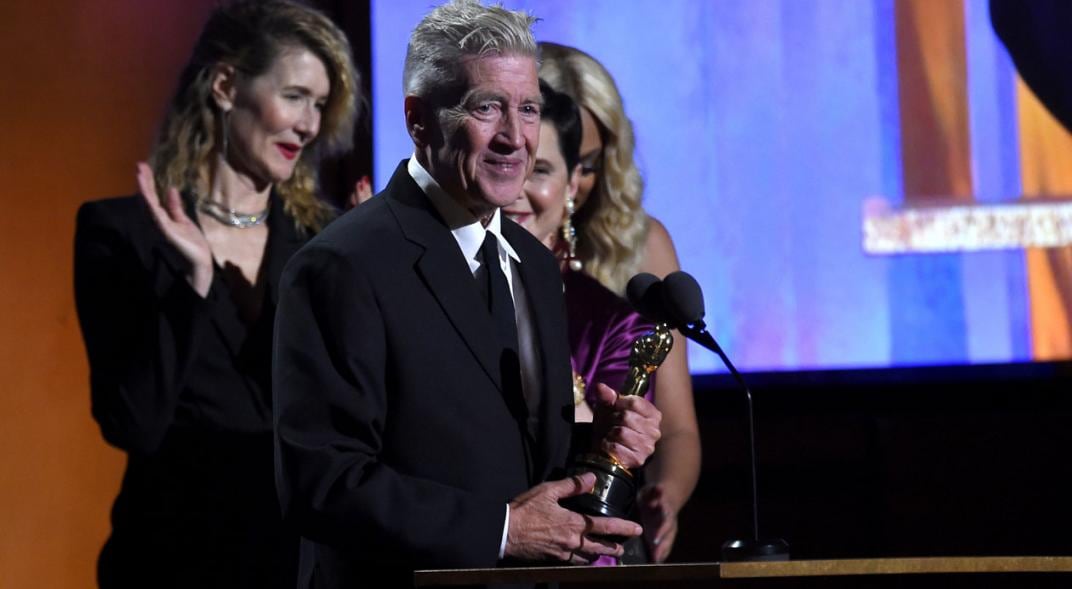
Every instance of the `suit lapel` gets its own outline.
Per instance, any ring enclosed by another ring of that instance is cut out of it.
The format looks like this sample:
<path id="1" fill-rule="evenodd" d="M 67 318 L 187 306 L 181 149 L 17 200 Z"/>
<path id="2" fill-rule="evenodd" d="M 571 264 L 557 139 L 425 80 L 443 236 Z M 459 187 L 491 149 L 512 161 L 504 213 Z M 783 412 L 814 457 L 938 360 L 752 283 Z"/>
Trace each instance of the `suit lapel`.
<path id="1" fill-rule="evenodd" d="M 299 234 L 294 219 L 285 213 L 282 199 L 274 192 L 271 199 L 271 210 L 268 220 L 269 230 L 268 239 L 265 250 L 265 259 L 262 263 L 269 304 L 273 307 L 277 304 L 279 284 L 283 270 L 287 262 L 306 241 L 306 237 Z"/>
<path id="2" fill-rule="evenodd" d="M 524 402 L 521 391 L 504 391 L 499 362 L 500 350 L 494 324 L 476 288 L 466 261 L 452 235 L 428 199 L 410 177 L 403 160 L 383 193 L 406 238 L 424 249 L 415 264 L 415 269 L 479 364 L 503 394 L 516 414 L 524 430 Z M 519 254 L 522 263 L 516 265 L 529 302 L 535 334 L 541 354 L 543 384 L 539 438 L 533 452 L 536 481 L 546 478 L 554 466 L 564 462 L 569 444 L 571 418 L 564 418 L 562 411 L 572 409 L 566 332 L 561 280 L 556 269 L 548 270 L 538 257 L 548 255 L 542 246 L 515 224 L 503 219 L 503 234 Z"/>
<path id="3" fill-rule="evenodd" d="M 558 275 L 541 271 L 542 266 L 537 257 L 547 255 L 543 245 L 536 242 L 521 228 L 507 219 L 503 219 L 503 234 L 518 253 L 522 263 L 516 265 L 528 299 L 534 333 L 537 340 L 534 344 L 540 350 L 542 378 L 540 428 L 535 455 L 535 470 L 536 480 L 545 480 L 553 466 L 562 462 L 568 449 L 568 443 L 570 434 L 569 423 L 561 413 L 564 407 L 570 407 L 571 392 L 561 389 L 562 370 L 569 367 L 562 364 L 561 360 L 568 357 L 568 342 L 565 337 L 565 318 L 562 294 L 562 284 Z"/>
<path id="4" fill-rule="evenodd" d="M 257 280 L 264 281 L 263 305 L 260 314 L 269 313 L 272 317 L 278 301 L 279 284 L 283 270 L 287 262 L 304 243 L 304 238 L 299 234 L 293 218 L 286 214 L 282 198 L 274 190 L 269 200 L 268 234 Z M 217 274 L 214 278 L 214 286 L 218 303 L 213 306 L 212 321 L 233 357 L 237 357 L 241 354 L 245 337 L 252 325 L 245 325 L 240 318 L 225 281 L 218 273 L 217 267 Z"/>
<path id="5" fill-rule="evenodd" d="M 416 264 L 416 270 L 453 326 L 483 369 L 499 389 L 503 389 L 499 359 L 498 339 L 490 316 L 480 297 L 465 259 L 452 235 L 428 199 L 410 177 L 404 161 L 396 171 L 385 191 L 385 197 L 406 238 L 424 249 Z"/>

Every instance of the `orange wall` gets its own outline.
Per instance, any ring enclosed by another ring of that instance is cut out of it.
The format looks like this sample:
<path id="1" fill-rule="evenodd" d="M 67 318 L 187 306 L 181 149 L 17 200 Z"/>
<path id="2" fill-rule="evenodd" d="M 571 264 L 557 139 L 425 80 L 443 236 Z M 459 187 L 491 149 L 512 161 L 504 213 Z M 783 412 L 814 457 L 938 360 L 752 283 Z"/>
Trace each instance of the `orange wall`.
<path id="1" fill-rule="evenodd" d="M 105 445 L 89 413 L 88 373 L 73 303 L 72 282 L 72 247 L 75 213 L 79 203 L 92 198 L 133 193 L 135 161 L 144 158 L 180 68 L 214 0 L 60 0 L 52 2 L 28 1 L 0 2 L 0 69 L 3 79 L 0 95 L 0 203 L 0 403 L 0 588 L 47 587 L 74 588 L 95 586 L 95 557 L 109 530 L 108 514 L 123 467 L 123 454 Z"/>

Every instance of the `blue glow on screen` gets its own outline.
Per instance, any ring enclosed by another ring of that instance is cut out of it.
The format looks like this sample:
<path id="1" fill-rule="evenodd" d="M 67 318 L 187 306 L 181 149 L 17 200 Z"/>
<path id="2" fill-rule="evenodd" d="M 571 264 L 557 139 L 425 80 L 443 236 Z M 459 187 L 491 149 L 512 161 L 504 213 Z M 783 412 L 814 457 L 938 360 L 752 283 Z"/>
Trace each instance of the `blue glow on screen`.
<path id="1" fill-rule="evenodd" d="M 601 61 L 615 77 L 636 130 L 638 162 L 646 184 L 644 207 L 670 229 L 683 268 L 697 277 L 705 292 L 708 325 L 736 363 L 744 370 L 795 370 L 1022 361 L 1031 359 L 1023 252 L 886 257 L 866 256 L 861 249 L 861 205 L 865 198 L 878 195 L 896 203 L 903 201 L 894 0 L 753 0 L 626 2 L 619 0 L 506 0 L 505 6 L 525 9 L 542 19 L 535 27 L 536 37 L 582 48 Z M 1013 68 L 990 28 L 985 1 L 967 0 L 965 11 L 973 165 L 979 200 L 1003 200 L 1020 194 Z M 403 125 L 401 75 L 408 33 L 428 9 L 432 0 L 373 0 L 372 6 L 375 184 L 378 191 L 413 148 Z M 721 371 L 717 358 L 693 345 L 689 360 L 694 374 Z"/>

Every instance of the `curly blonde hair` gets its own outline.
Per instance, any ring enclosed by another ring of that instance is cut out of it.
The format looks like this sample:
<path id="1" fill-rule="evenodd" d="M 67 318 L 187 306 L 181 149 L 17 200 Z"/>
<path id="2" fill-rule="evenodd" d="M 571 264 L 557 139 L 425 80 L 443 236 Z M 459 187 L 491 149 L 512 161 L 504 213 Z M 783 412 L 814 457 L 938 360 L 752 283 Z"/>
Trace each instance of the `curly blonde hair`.
<path id="1" fill-rule="evenodd" d="M 541 53 L 540 76 L 555 89 L 568 95 L 592 114 L 599 126 L 604 145 L 598 180 L 592 192 L 573 220 L 578 233 L 578 254 L 587 272 L 610 290 L 622 294 L 629 279 L 639 271 L 649 224 L 647 215 L 641 206 L 643 182 L 634 160 L 635 141 L 632 124 L 625 114 L 620 94 L 612 77 L 600 63 L 588 54 L 575 48 L 549 42 L 540 42 Z"/>
<path id="2" fill-rule="evenodd" d="M 291 177 L 275 187 L 287 213 L 295 219 L 299 231 L 318 231 L 332 216 L 334 211 L 317 197 L 317 164 L 320 157 L 343 152 L 352 147 L 354 122 L 357 115 L 359 77 L 352 62 L 350 45 L 344 33 L 325 15 L 313 9 L 284 0 L 245 0 L 217 8 L 209 18 L 180 77 L 178 86 L 150 156 L 150 161 L 159 193 L 163 195 L 167 187 L 176 187 L 182 194 L 205 198 L 211 185 L 212 163 L 220 147 L 225 117 L 212 98 L 213 72 L 218 64 L 228 64 L 244 76 L 255 77 L 267 71 L 282 51 L 296 47 L 307 49 L 324 62 L 331 88 L 322 113 L 320 132 L 303 153 Z"/>

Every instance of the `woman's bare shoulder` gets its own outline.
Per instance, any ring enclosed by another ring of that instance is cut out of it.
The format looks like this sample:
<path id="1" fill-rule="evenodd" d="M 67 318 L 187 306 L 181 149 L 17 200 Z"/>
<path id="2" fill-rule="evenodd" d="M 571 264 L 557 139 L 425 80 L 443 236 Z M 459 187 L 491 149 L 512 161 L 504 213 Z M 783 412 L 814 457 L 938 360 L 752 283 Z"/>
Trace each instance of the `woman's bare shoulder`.
<path id="1" fill-rule="evenodd" d="M 643 257 L 641 263 L 641 271 L 649 272 L 663 278 L 670 273 L 681 269 L 672 239 L 666 227 L 655 217 L 649 216 L 647 236 L 645 240 Z"/>

